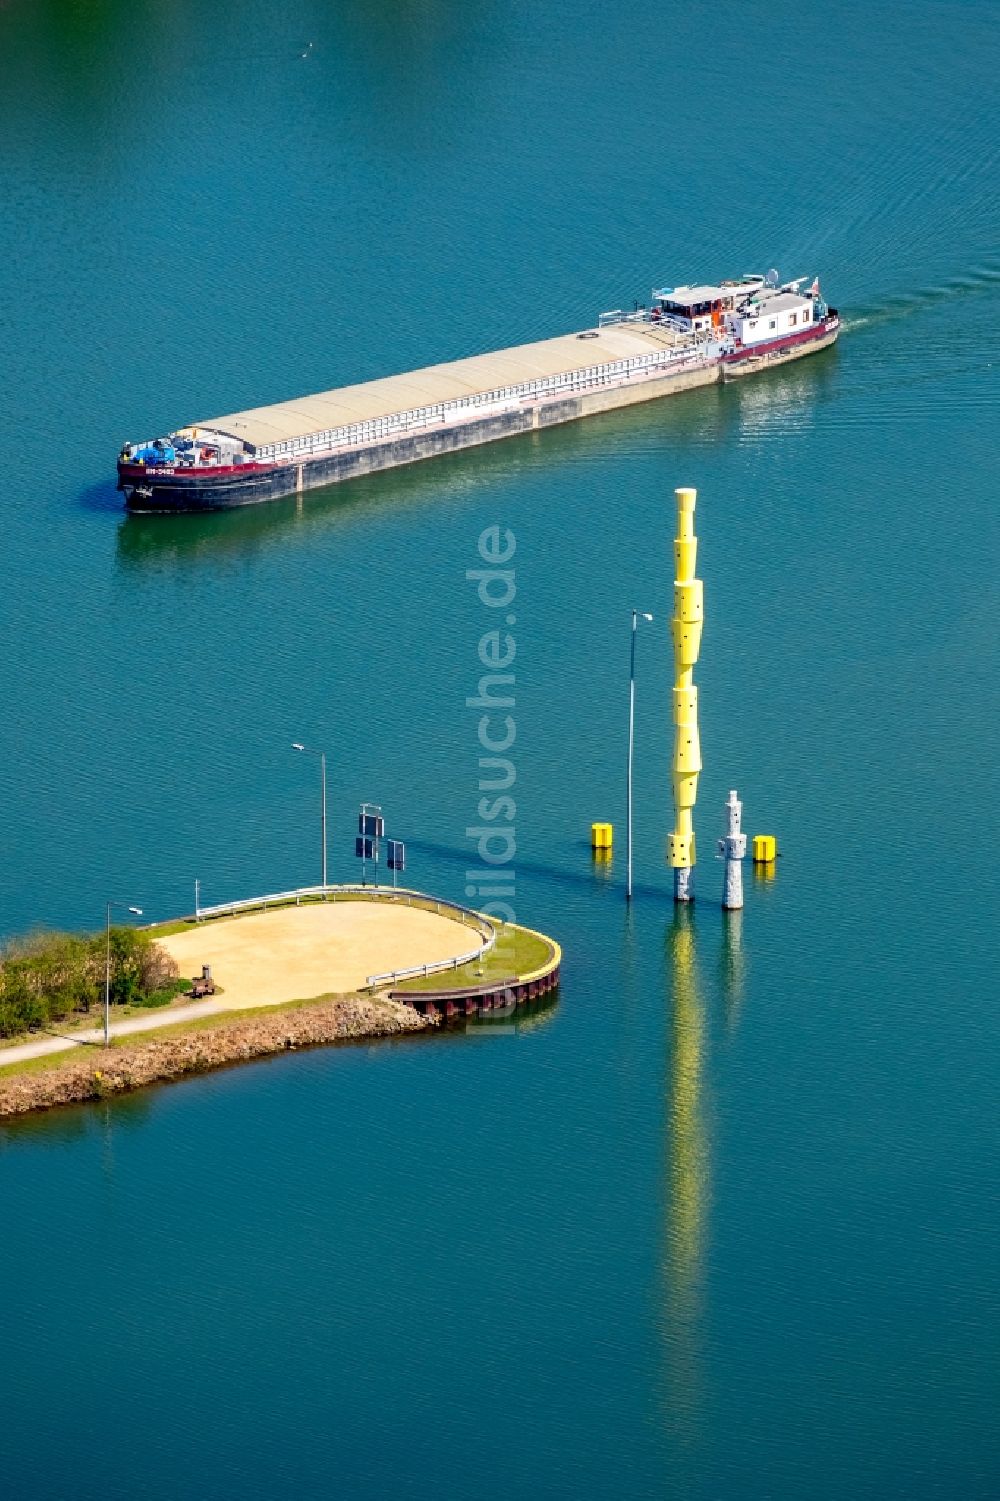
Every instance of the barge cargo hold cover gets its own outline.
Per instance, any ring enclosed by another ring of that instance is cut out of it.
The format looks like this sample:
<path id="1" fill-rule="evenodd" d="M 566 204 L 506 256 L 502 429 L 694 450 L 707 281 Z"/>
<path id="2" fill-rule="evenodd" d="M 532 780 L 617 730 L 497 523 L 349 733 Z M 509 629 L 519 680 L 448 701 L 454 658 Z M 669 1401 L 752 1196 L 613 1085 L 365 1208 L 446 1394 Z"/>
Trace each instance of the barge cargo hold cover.
<path id="1" fill-rule="evenodd" d="M 713 287 L 676 288 L 655 293 L 650 310 L 604 314 L 595 328 L 198 422 L 148 443 L 124 445 L 118 461 L 118 484 L 130 509 L 156 512 L 197 511 L 253 504 L 721 380 L 811 353 L 833 342 L 839 329 L 838 315 L 821 301 L 817 283 L 806 293 L 755 276 Z"/>

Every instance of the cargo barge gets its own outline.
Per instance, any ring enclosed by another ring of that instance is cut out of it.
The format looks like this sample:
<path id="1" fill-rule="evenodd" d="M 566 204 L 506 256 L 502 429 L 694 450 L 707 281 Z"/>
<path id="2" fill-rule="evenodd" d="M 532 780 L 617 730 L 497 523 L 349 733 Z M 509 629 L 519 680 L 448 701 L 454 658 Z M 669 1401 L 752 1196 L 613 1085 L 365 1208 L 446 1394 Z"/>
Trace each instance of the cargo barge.
<path id="1" fill-rule="evenodd" d="M 118 458 L 118 486 L 130 511 L 193 512 L 254 504 L 681 391 L 757 373 L 828 347 L 840 332 L 839 314 L 822 300 L 817 279 L 803 292 L 807 277 L 781 284 L 776 272 L 713 284 L 656 289 L 648 308 L 602 313 L 595 328 L 196 423 L 151 441 L 124 445 Z"/>

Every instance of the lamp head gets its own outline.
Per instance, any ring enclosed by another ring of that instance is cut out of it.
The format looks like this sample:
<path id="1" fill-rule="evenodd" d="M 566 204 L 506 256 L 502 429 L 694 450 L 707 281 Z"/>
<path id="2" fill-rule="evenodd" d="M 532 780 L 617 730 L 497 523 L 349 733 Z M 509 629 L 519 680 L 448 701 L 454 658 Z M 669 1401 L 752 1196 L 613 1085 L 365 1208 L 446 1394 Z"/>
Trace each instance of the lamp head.
<path id="1" fill-rule="evenodd" d="M 304 751 L 305 749 L 304 744 L 297 742 L 293 742 L 291 748 L 292 748 L 298 751 Z"/>

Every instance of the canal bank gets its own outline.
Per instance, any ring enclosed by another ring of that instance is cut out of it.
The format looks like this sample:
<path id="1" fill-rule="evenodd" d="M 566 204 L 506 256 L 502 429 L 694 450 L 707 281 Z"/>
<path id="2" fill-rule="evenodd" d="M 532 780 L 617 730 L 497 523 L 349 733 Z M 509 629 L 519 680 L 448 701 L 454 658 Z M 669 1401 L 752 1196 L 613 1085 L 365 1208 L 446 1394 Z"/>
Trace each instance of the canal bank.
<path id="1" fill-rule="evenodd" d="M 63 1105 L 103 1099 L 140 1088 L 299 1048 L 396 1035 L 424 1030 L 433 1024 L 410 1008 L 380 997 L 331 997 L 318 1002 L 237 1014 L 217 1013 L 192 1022 L 169 1025 L 141 1039 L 112 1039 L 112 1047 L 79 1046 L 36 1069 L 29 1063 L 0 1066 L 0 1118 Z"/>
<path id="2" fill-rule="evenodd" d="M 71 1103 L 93 1100 L 289 1050 L 424 1031 L 442 1022 L 525 1008 L 557 988 L 561 958 L 559 945 L 539 933 L 510 924 L 498 925 L 472 910 L 410 890 L 332 887 L 300 890 L 237 902 L 153 927 L 148 931 L 171 957 L 194 972 L 199 965 L 213 977 L 211 994 L 192 1003 L 180 998 L 157 1013 L 113 1022 L 107 1048 L 100 1029 L 66 1030 L 0 1049 L 0 1118 Z M 391 971 L 370 973 L 375 955 L 398 962 Z"/>
<path id="3" fill-rule="evenodd" d="M 404 1003 L 428 1019 L 450 1019 L 523 1007 L 554 991 L 559 986 L 562 956 L 561 947 L 553 940 L 532 930 L 512 925 L 504 925 L 493 952 L 480 961 L 469 963 L 449 973 L 414 978 L 389 991 L 390 999 Z"/>

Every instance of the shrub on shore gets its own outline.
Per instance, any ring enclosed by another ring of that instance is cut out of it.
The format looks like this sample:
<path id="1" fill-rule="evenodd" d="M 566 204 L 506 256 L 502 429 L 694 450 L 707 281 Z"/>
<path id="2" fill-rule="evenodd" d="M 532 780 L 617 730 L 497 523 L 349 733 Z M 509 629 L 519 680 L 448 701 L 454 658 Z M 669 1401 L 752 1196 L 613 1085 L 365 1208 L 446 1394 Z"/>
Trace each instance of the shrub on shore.
<path id="1" fill-rule="evenodd" d="M 87 1013 L 104 999 L 107 934 L 81 935 L 42 932 L 9 942 L 0 952 L 0 1038 L 16 1035 L 63 1019 L 74 1013 Z M 175 961 L 146 933 L 126 926 L 111 929 L 111 1004 L 147 1004 L 151 996 L 172 988 L 179 974 Z"/>
<path id="2" fill-rule="evenodd" d="M 147 992 L 135 999 L 131 1004 L 137 1007 L 145 1009 L 153 1009 L 167 1005 L 180 994 L 191 989 L 192 981 L 185 977 L 177 977 L 168 981 L 161 987 Z"/>

